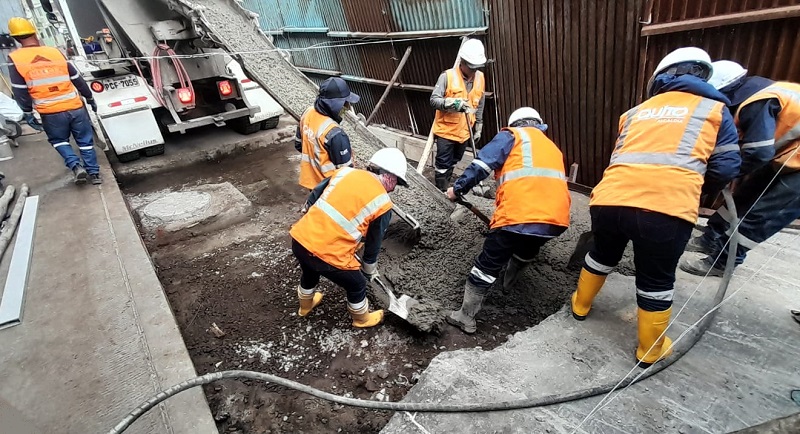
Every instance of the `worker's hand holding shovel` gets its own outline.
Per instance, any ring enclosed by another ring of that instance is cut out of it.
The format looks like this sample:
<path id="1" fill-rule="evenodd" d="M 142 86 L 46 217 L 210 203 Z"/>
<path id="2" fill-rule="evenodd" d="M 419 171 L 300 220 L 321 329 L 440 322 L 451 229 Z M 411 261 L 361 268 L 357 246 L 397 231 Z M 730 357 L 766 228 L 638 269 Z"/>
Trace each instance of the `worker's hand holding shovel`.
<path id="1" fill-rule="evenodd" d="M 449 187 L 446 192 L 446 195 L 448 199 L 452 202 L 455 202 L 458 198 L 454 191 L 454 187 Z"/>
<path id="2" fill-rule="evenodd" d="M 377 269 L 377 262 L 370 264 L 362 261 L 360 270 L 369 282 L 372 282 L 374 279 L 380 277 Z"/>

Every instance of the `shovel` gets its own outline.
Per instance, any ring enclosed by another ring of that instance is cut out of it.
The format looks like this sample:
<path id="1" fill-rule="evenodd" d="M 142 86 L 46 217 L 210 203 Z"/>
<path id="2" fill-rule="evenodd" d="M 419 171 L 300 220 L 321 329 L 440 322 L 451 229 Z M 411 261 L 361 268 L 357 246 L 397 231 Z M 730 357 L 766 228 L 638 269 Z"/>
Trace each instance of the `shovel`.
<path id="1" fill-rule="evenodd" d="M 419 302 L 418 301 L 404 294 L 397 298 L 394 293 L 380 278 L 376 276 L 371 280 L 377 283 L 388 296 L 389 302 L 388 310 L 404 320 L 407 320 L 409 315 L 409 307 Z"/>
<path id="2" fill-rule="evenodd" d="M 476 207 L 461 196 L 457 196 L 455 203 L 463 206 L 474 214 L 482 221 L 488 226 L 490 224 L 490 220 L 488 216 L 487 216 Z M 451 220 L 453 217 L 451 214 Z"/>
<path id="3" fill-rule="evenodd" d="M 394 204 L 392 209 L 398 216 L 401 219 L 408 224 L 411 228 L 411 234 L 405 237 L 410 238 L 413 243 L 418 242 L 421 237 L 421 227 L 418 221 L 412 216 L 404 211 L 395 204 Z"/>
<path id="4" fill-rule="evenodd" d="M 469 124 L 469 112 L 464 112 L 467 123 L 467 127 L 469 134 L 469 139 L 473 154 L 473 158 L 478 159 L 472 128 Z M 489 197 L 488 194 L 490 190 L 489 186 L 485 185 L 483 181 L 480 181 L 478 185 L 473 188 L 473 192 L 480 196 L 485 197 Z"/>

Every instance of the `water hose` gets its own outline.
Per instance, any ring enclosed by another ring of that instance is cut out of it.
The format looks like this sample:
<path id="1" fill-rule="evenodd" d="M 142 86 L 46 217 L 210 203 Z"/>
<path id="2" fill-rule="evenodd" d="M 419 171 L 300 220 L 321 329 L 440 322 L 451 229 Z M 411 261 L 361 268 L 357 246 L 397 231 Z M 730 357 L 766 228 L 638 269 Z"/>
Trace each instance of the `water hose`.
<path id="1" fill-rule="evenodd" d="M 163 401 L 183 391 L 224 379 L 249 379 L 272 383 L 310 395 L 336 404 L 385 411 L 431 412 L 440 413 L 489 412 L 532 408 L 569 402 L 604 394 L 616 389 L 621 389 L 655 375 L 670 366 L 691 350 L 709 328 L 717 311 L 715 310 L 700 320 L 697 327 L 682 340 L 683 345 L 674 347 L 672 356 L 655 364 L 638 376 L 629 376 L 622 380 L 610 381 L 604 384 L 576 391 L 510 401 L 486 403 L 428 403 L 372 401 L 341 396 L 326 392 L 301 383 L 270 374 L 252 371 L 232 370 L 212 373 L 186 380 L 159 393 L 138 406 L 112 429 L 108 434 L 120 434 L 142 415 Z M 724 298 L 734 271 L 738 241 L 738 231 L 734 230 L 729 239 L 728 254 L 725 269 L 712 304 L 716 307 Z M 727 207 L 732 216 L 731 227 L 738 228 L 739 221 L 731 192 L 727 187 L 722 191 Z"/>

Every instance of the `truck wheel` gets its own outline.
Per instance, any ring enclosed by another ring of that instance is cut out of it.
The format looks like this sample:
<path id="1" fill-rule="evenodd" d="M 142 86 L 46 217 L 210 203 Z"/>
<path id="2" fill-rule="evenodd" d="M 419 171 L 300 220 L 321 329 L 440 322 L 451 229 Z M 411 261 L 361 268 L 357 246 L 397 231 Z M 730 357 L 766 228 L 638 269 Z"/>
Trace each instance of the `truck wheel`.
<path id="1" fill-rule="evenodd" d="M 276 117 L 269 118 L 261 122 L 261 126 L 260 124 L 262 130 L 267 130 L 276 128 L 279 124 L 280 116 L 274 116 Z"/>
<path id="2" fill-rule="evenodd" d="M 261 123 L 250 124 L 249 117 L 244 117 L 229 121 L 229 124 L 232 129 L 238 133 L 245 135 L 249 135 L 258 132 L 261 128 Z"/>
<path id="3" fill-rule="evenodd" d="M 117 158 L 120 163 L 126 163 L 134 161 L 139 159 L 140 158 L 140 154 L 138 150 L 134 151 L 120 154 L 116 154 Z"/>
<path id="4" fill-rule="evenodd" d="M 143 149 L 145 156 L 150 157 L 164 154 L 165 149 L 164 144 L 161 144 L 152 146 Z"/>

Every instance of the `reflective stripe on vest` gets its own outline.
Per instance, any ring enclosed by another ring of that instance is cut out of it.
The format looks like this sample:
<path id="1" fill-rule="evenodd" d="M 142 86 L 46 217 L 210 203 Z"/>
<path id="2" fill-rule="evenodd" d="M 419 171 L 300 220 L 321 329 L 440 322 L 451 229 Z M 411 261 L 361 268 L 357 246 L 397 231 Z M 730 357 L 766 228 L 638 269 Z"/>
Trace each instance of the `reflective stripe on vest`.
<path id="1" fill-rule="evenodd" d="M 502 174 L 497 180 L 498 186 L 507 181 L 527 177 L 543 177 L 554 178 L 560 180 L 566 180 L 565 176 L 557 170 L 533 167 L 533 158 L 532 145 L 528 134 L 521 134 L 520 136 L 522 143 L 521 148 L 523 160 L 523 168 L 512 170 Z"/>
<path id="2" fill-rule="evenodd" d="M 39 79 L 26 80 L 26 85 L 31 86 L 45 85 L 59 83 L 72 80 L 69 75 L 61 75 L 59 76 L 51 77 Z"/>
<path id="3" fill-rule="evenodd" d="M 632 120 L 639 110 L 635 109 L 628 112 L 628 116 L 621 132 L 614 152 L 610 161 L 610 165 L 619 164 L 646 164 L 674 166 L 694 171 L 701 175 L 705 174 L 707 166 L 705 162 L 691 156 L 701 134 L 702 129 L 707 119 L 718 102 L 704 97 L 691 114 L 680 140 L 679 145 L 675 153 L 652 152 L 624 153 L 619 152 L 623 146 Z"/>
<path id="4" fill-rule="evenodd" d="M 800 139 L 800 122 L 780 137 L 775 140 L 775 148 L 779 151 L 791 143 L 799 139 Z M 765 89 L 765 91 L 769 90 L 789 96 L 790 100 L 796 104 L 800 105 L 800 92 L 775 84 Z"/>
<path id="5" fill-rule="evenodd" d="M 380 195 L 365 205 L 352 219 L 348 220 L 336 209 L 325 200 L 336 187 L 336 184 L 348 174 L 357 169 L 347 167 L 339 170 L 335 176 L 330 180 L 328 185 L 321 196 L 315 204 L 321 210 L 357 242 L 360 242 L 362 235 L 358 228 L 364 223 L 368 217 L 390 202 L 390 198 L 387 193 Z"/>
<path id="6" fill-rule="evenodd" d="M 34 105 L 38 105 L 56 102 L 60 101 L 69 100 L 78 97 L 78 93 L 75 91 L 59 96 L 55 97 L 39 99 L 33 99 Z"/>

